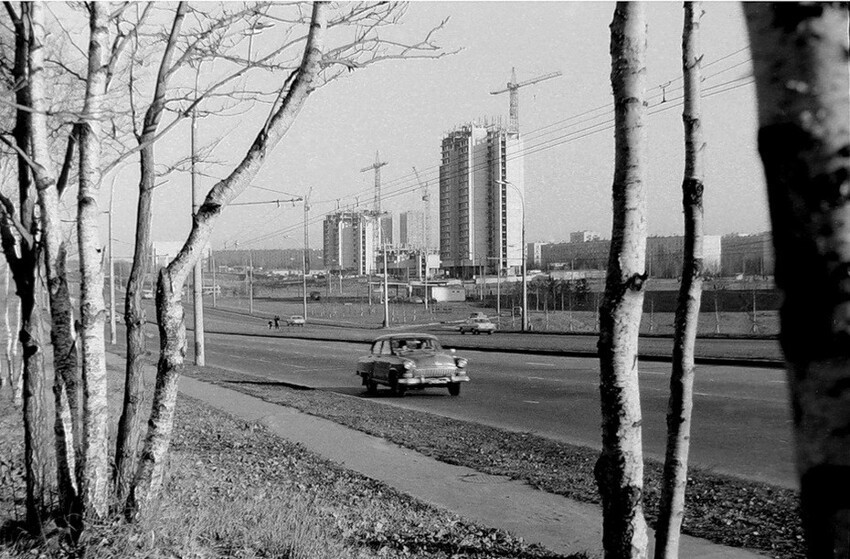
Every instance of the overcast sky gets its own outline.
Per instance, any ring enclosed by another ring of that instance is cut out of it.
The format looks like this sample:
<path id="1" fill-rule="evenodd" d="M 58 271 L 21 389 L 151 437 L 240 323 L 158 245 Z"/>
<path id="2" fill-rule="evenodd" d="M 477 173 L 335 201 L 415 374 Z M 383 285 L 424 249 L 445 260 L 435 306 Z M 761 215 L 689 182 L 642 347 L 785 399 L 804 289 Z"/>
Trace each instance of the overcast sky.
<path id="1" fill-rule="evenodd" d="M 526 146 L 527 235 L 529 241 L 564 240 L 573 231 L 589 229 L 610 237 L 611 221 L 610 189 L 613 172 L 613 130 L 607 125 L 611 120 L 609 31 L 613 2 L 414 2 L 398 35 L 414 38 L 446 17 L 450 18 L 437 40 L 448 49 L 463 49 L 457 54 L 438 60 L 391 62 L 355 71 L 313 94 L 292 129 L 268 160 L 254 185 L 301 195 L 312 189 L 310 247 L 321 248 L 321 216 L 340 207 L 371 207 L 373 175 L 359 170 L 373 162 L 376 150 L 389 164 L 382 169 L 386 209 L 401 211 L 420 207 L 413 166 L 430 185 L 436 207 L 440 142 L 446 132 L 474 119 L 508 117 L 508 95 L 491 96 L 490 91 L 503 88 L 515 66 L 519 82 L 558 70 L 563 76 L 520 89 L 520 127 Z M 707 141 L 706 234 L 760 232 L 768 228 L 764 183 L 756 148 L 755 103 L 744 22 L 738 2 L 706 2 L 701 31 L 705 53 L 703 118 Z M 682 227 L 680 194 L 683 166 L 681 110 L 681 2 L 649 3 L 647 73 L 652 117 L 648 117 L 649 160 L 649 234 L 680 234 Z M 228 208 L 212 239 L 214 249 L 238 240 L 240 248 L 302 247 L 303 211 L 300 206 L 247 206 Z M 189 227 L 189 177 L 172 176 L 155 196 L 154 239 L 163 241 L 184 239 Z M 259 106 L 255 112 L 229 119 L 206 119 L 199 127 L 201 136 L 227 136 L 217 147 L 215 158 L 235 165 L 254 136 L 267 110 Z M 118 219 L 116 254 L 130 254 L 135 198 L 130 187 L 115 199 Z M 270 200 L 280 196 L 255 187 L 239 197 L 238 202 Z M 171 142 L 169 150 L 186 149 L 185 133 Z M 214 182 L 206 177 L 200 182 L 207 190 Z"/>

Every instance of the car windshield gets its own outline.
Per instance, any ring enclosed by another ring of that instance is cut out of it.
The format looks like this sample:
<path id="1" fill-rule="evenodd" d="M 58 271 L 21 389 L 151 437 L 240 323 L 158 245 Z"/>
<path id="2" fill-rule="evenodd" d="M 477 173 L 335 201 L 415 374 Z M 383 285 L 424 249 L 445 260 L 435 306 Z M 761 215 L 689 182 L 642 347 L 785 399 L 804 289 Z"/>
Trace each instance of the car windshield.
<path id="1" fill-rule="evenodd" d="M 474 319 L 474 322 L 479 323 L 488 323 L 490 322 L 489 319 L 481 318 L 477 318 L 479 319 Z"/>
<path id="2" fill-rule="evenodd" d="M 427 350 L 439 350 L 440 348 L 439 344 L 436 339 L 430 338 L 425 338 L 409 337 L 411 338 L 393 339 L 392 344 L 393 350 L 397 353 L 403 353 L 412 351 Z"/>

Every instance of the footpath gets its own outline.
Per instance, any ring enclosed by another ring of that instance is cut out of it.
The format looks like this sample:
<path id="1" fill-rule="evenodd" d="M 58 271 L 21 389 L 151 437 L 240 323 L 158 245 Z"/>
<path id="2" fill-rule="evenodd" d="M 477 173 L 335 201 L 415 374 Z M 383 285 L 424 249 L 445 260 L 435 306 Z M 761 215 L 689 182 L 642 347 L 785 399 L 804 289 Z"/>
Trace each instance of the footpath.
<path id="1" fill-rule="evenodd" d="M 188 377 L 181 377 L 180 392 L 246 421 L 262 423 L 276 435 L 304 445 L 307 449 L 344 467 L 380 481 L 430 504 L 444 508 L 489 527 L 504 529 L 530 543 L 538 543 L 555 552 L 564 554 L 586 551 L 592 556 L 601 556 L 602 520 L 600 507 L 537 490 L 524 483 L 441 462 L 384 440 L 299 411 Z M 714 544 L 705 540 L 683 536 L 680 555 L 692 559 L 756 559 L 763 556 L 743 550 Z M 123 369 L 123 359 L 113 354 L 106 354 L 111 367 Z M 650 550 L 654 538 L 650 532 Z"/>

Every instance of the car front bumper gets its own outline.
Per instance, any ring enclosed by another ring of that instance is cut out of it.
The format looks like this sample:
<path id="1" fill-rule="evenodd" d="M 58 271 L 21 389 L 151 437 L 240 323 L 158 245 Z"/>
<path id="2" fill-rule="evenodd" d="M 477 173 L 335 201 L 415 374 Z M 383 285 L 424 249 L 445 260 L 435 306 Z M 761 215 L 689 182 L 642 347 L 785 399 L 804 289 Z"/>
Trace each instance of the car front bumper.
<path id="1" fill-rule="evenodd" d="M 469 377 L 465 374 L 459 374 L 441 377 L 433 377 L 417 376 L 415 375 L 411 378 L 400 378 L 396 381 L 399 385 L 410 386 L 438 386 L 461 382 L 469 382 Z"/>

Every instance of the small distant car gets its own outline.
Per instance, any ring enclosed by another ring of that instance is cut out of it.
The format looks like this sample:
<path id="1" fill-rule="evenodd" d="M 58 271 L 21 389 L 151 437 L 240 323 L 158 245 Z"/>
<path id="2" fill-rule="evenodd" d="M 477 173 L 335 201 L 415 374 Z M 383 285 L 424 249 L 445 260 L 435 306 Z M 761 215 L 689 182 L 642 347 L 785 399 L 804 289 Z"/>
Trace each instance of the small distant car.
<path id="1" fill-rule="evenodd" d="M 480 318 L 486 319 L 489 317 L 483 312 L 473 312 L 469 315 L 468 319 L 473 319 Z"/>
<path id="2" fill-rule="evenodd" d="M 142 293 L 142 299 L 153 299 L 154 297 L 154 293 L 152 289 L 144 289 Z"/>
<path id="3" fill-rule="evenodd" d="M 300 315 L 294 315 L 289 317 L 286 321 L 286 326 L 298 326 L 302 327 L 305 326 L 306 321 L 304 317 Z"/>
<path id="4" fill-rule="evenodd" d="M 462 334 L 469 332 L 473 334 L 479 334 L 486 333 L 490 336 L 496 329 L 496 325 L 487 318 L 470 318 L 458 327 L 459 332 Z"/>
<path id="5" fill-rule="evenodd" d="M 381 336 L 373 341 L 370 354 L 358 359 L 356 372 L 369 394 L 375 394 L 379 384 L 389 386 L 397 396 L 403 396 L 407 390 L 434 387 L 446 387 L 451 396 L 459 396 L 461 384 L 469 381 L 467 370 L 467 359 L 454 355 L 454 350 L 447 351 L 442 348 L 437 338 L 433 335 L 404 333 Z"/>

